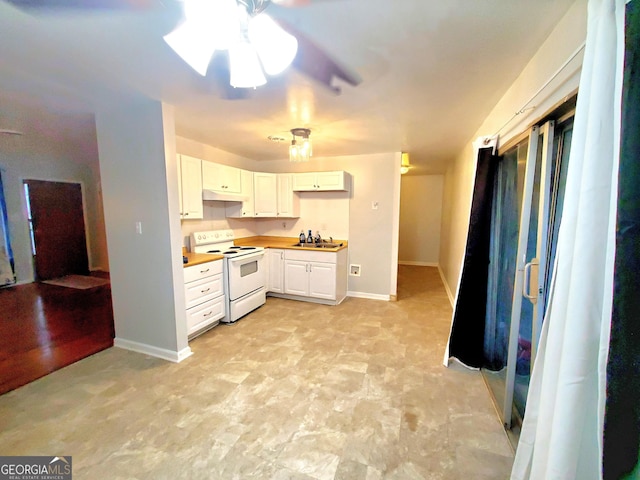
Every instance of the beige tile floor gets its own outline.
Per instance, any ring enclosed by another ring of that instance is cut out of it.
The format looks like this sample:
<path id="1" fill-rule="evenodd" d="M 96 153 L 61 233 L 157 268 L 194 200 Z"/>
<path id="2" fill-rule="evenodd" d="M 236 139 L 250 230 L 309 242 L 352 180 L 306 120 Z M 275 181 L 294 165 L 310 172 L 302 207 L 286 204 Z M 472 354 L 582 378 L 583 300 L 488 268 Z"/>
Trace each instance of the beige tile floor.
<path id="1" fill-rule="evenodd" d="M 401 266 L 399 276 L 398 303 L 349 298 L 336 307 L 269 298 L 265 306 L 231 326 L 221 325 L 190 343 L 195 354 L 178 365 L 113 347 L 0 397 L 0 455 L 73 455 L 74 479 L 367 479 L 394 479 L 491 480 L 508 478 L 513 456 L 480 374 L 458 368 L 445 369 L 441 364 L 452 312 L 436 268 Z"/>

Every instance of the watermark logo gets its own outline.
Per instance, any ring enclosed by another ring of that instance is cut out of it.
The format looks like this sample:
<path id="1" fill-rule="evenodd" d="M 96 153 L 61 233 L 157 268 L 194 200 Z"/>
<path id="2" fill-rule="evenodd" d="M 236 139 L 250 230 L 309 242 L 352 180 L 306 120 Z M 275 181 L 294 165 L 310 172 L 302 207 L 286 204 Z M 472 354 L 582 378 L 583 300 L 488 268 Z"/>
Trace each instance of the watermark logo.
<path id="1" fill-rule="evenodd" d="M 0 456 L 0 480 L 72 480 L 72 456 Z"/>

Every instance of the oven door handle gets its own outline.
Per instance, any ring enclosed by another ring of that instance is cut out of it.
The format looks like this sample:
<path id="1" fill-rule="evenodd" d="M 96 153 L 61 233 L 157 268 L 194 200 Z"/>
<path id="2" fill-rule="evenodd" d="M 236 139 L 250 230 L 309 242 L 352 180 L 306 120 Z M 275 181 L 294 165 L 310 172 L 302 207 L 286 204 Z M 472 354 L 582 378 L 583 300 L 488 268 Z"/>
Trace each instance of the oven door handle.
<path id="1" fill-rule="evenodd" d="M 256 252 L 241 256 L 228 258 L 229 262 L 235 265 L 242 265 L 248 263 L 264 256 L 264 251 Z"/>

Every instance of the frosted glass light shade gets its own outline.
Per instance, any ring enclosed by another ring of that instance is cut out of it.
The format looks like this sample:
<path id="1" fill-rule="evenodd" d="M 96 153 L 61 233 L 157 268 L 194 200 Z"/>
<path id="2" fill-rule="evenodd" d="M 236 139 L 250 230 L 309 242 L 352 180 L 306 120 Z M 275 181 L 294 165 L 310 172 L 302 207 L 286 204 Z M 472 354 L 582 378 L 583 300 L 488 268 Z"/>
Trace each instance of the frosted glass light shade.
<path id="1" fill-rule="evenodd" d="M 248 27 L 248 36 L 251 43 L 255 48 L 266 73 L 270 75 L 277 75 L 286 69 L 294 59 L 297 52 L 298 44 L 297 39 L 284 30 L 270 17 L 263 13 L 250 19 Z"/>
<path id="2" fill-rule="evenodd" d="M 409 159 L 409 154 L 404 152 L 401 155 L 401 162 L 400 173 L 403 174 L 409 173 L 408 172 L 411 167 Z"/>
<path id="3" fill-rule="evenodd" d="M 201 75 L 205 75 L 212 56 L 216 49 L 223 50 L 238 41 L 240 28 L 239 23 L 239 12 L 236 0 L 184 0 L 184 6 L 185 22 L 164 37 L 165 42 L 187 63 Z"/>
<path id="4" fill-rule="evenodd" d="M 188 64 L 201 75 L 205 77 L 208 66 L 215 50 L 215 46 L 211 37 L 206 31 L 198 28 L 187 21 L 163 37 L 166 43 Z"/>
<path id="5" fill-rule="evenodd" d="M 301 144 L 291 142 L 293 143 L 289 148 L 289 160 L 292 162 L 305 162 L 310 160 L 311 149 L 310 148 L 310 143 L 306 142 L 300 143 Z"/>
<path id="6" fill-rule="evenodd" d="M 253 88 L 266 84 L 266 79 L 262 71 L 258 57 L 256 52 L 252 45 L 246 42 L 238 42 L 229 49 L 230 81 L 231 86 L 238 88 Z"/>

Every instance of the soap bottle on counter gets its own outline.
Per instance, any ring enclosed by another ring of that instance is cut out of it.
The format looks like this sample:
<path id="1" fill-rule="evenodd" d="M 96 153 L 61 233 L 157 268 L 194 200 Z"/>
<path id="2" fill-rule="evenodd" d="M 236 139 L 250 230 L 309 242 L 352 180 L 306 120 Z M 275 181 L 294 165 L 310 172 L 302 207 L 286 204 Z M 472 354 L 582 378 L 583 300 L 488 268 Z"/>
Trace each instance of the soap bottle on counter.
<path id="1" fill-rule="evenodd" d="M 307 243 L 314 243 L 314 240 L 312 235 L 312 231 L 310 228 L 308 231 L 308 236 L 306 240 Z"/>
<path id="2" fill-rule="evenodd" d="M 306 241 L 306 237 L 303 230 L 301 230 L 299 237 L 299 242 L 301 243 L 305 243 Z"/>

